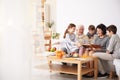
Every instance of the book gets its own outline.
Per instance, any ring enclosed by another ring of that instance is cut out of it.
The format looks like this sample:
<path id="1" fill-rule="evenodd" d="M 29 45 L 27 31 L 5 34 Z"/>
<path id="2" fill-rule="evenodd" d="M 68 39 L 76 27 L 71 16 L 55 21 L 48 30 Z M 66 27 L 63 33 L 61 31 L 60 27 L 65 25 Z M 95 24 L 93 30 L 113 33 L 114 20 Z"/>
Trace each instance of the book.
<path id="1" fill-rule="evenodd" d="M 82 46 L 86 48 L 101 48 L 101 46 L 100 45 L 92 44 L 83 44 Z"/>

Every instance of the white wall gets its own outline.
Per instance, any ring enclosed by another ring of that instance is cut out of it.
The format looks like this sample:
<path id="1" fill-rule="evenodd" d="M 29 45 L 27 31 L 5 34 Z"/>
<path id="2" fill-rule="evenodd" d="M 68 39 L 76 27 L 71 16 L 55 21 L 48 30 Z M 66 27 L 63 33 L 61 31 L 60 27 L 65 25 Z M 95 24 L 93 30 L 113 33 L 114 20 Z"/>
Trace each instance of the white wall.
<path id="1" fill-rule="evenodd" d="M 96 26 L 101 23 L 103 23 L 107 26 L 111 24 L 115 24 L 118 27 L 120 27 L 120 0 L 57 0 L 57 31 L 61 33 L 63 33 L 65 31 L 65 27 L 67 27 L 69 23 L 75 23 L 77 25 L 82 24 L 84 25 L 86 29 L 85 30 L 85 34 L 87 31 L 87 29 L 90 24 L 92 24 Z M 120 33 L 120 30 L 118 30 L 118 33 Z"/>
<path id="2" fill-rule="evenodd" d="M 50 12 L 50 21 L 54 21 L 55 24 L 53 25 L 52 30 L 55 31 L 56 31 L 56 25 L 57 21 L 56 23 L 57 19 L 56 10 L 57 9 L 56 4 L 57 0 L 46 0 L 46 2 L 49 6 Z"/>

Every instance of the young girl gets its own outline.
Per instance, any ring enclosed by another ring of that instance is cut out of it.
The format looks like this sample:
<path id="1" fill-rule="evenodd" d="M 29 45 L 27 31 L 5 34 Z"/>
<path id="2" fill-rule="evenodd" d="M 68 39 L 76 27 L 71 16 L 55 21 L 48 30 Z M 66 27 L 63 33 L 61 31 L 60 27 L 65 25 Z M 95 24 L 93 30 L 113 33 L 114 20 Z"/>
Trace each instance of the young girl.
<path id="1" fill-rule="evenodd" d="M 77 46 L 76 45 L 76 37 L 74 33 L 76 28 L 76 25 L 72 23 L 71 24 L 70 23 L 64 33 L 64 37 L 63 35 L 64 40 L 61 44 L 61 49 L 67 54 L 69 54 L 73 52 L 77 52 L 77 54 L 79 50 Z"/>

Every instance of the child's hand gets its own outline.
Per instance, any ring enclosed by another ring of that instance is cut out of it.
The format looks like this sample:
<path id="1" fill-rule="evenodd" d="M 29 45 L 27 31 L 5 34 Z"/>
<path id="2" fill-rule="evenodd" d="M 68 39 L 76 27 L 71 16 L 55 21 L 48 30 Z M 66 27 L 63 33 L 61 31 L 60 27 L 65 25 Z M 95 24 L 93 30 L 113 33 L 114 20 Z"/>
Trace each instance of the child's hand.
<path id="1" fill-rule="evenodd" d="M 80 47 L 82 45 L 80 43 L 76 43 L 76 46 Z"/>

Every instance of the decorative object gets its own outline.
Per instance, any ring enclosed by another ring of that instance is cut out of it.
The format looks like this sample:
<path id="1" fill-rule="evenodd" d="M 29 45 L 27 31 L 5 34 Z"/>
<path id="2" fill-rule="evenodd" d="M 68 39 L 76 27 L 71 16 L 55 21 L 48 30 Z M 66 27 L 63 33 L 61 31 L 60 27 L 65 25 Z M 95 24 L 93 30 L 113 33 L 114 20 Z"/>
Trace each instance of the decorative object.
<path id="1" fill-rule="evenodd" d="M 54 24 L 54 22 L 47 22 L 46 25 L 48 28 L 52 28 L 52 27 Z"/>
<path id="2" fill-rule="evenodd" d="M 56 52 L 55 50 L 56 56 L 57 58 L 61 59 L 65 53 L 61 50 L 57 50 Z"/>
<path id="3" fill-rule="evenodd" d="M 55 32 L 57 33 L 52 33 L 52 39 L 59 39 L 60 33 L 59 33 Z"/>

